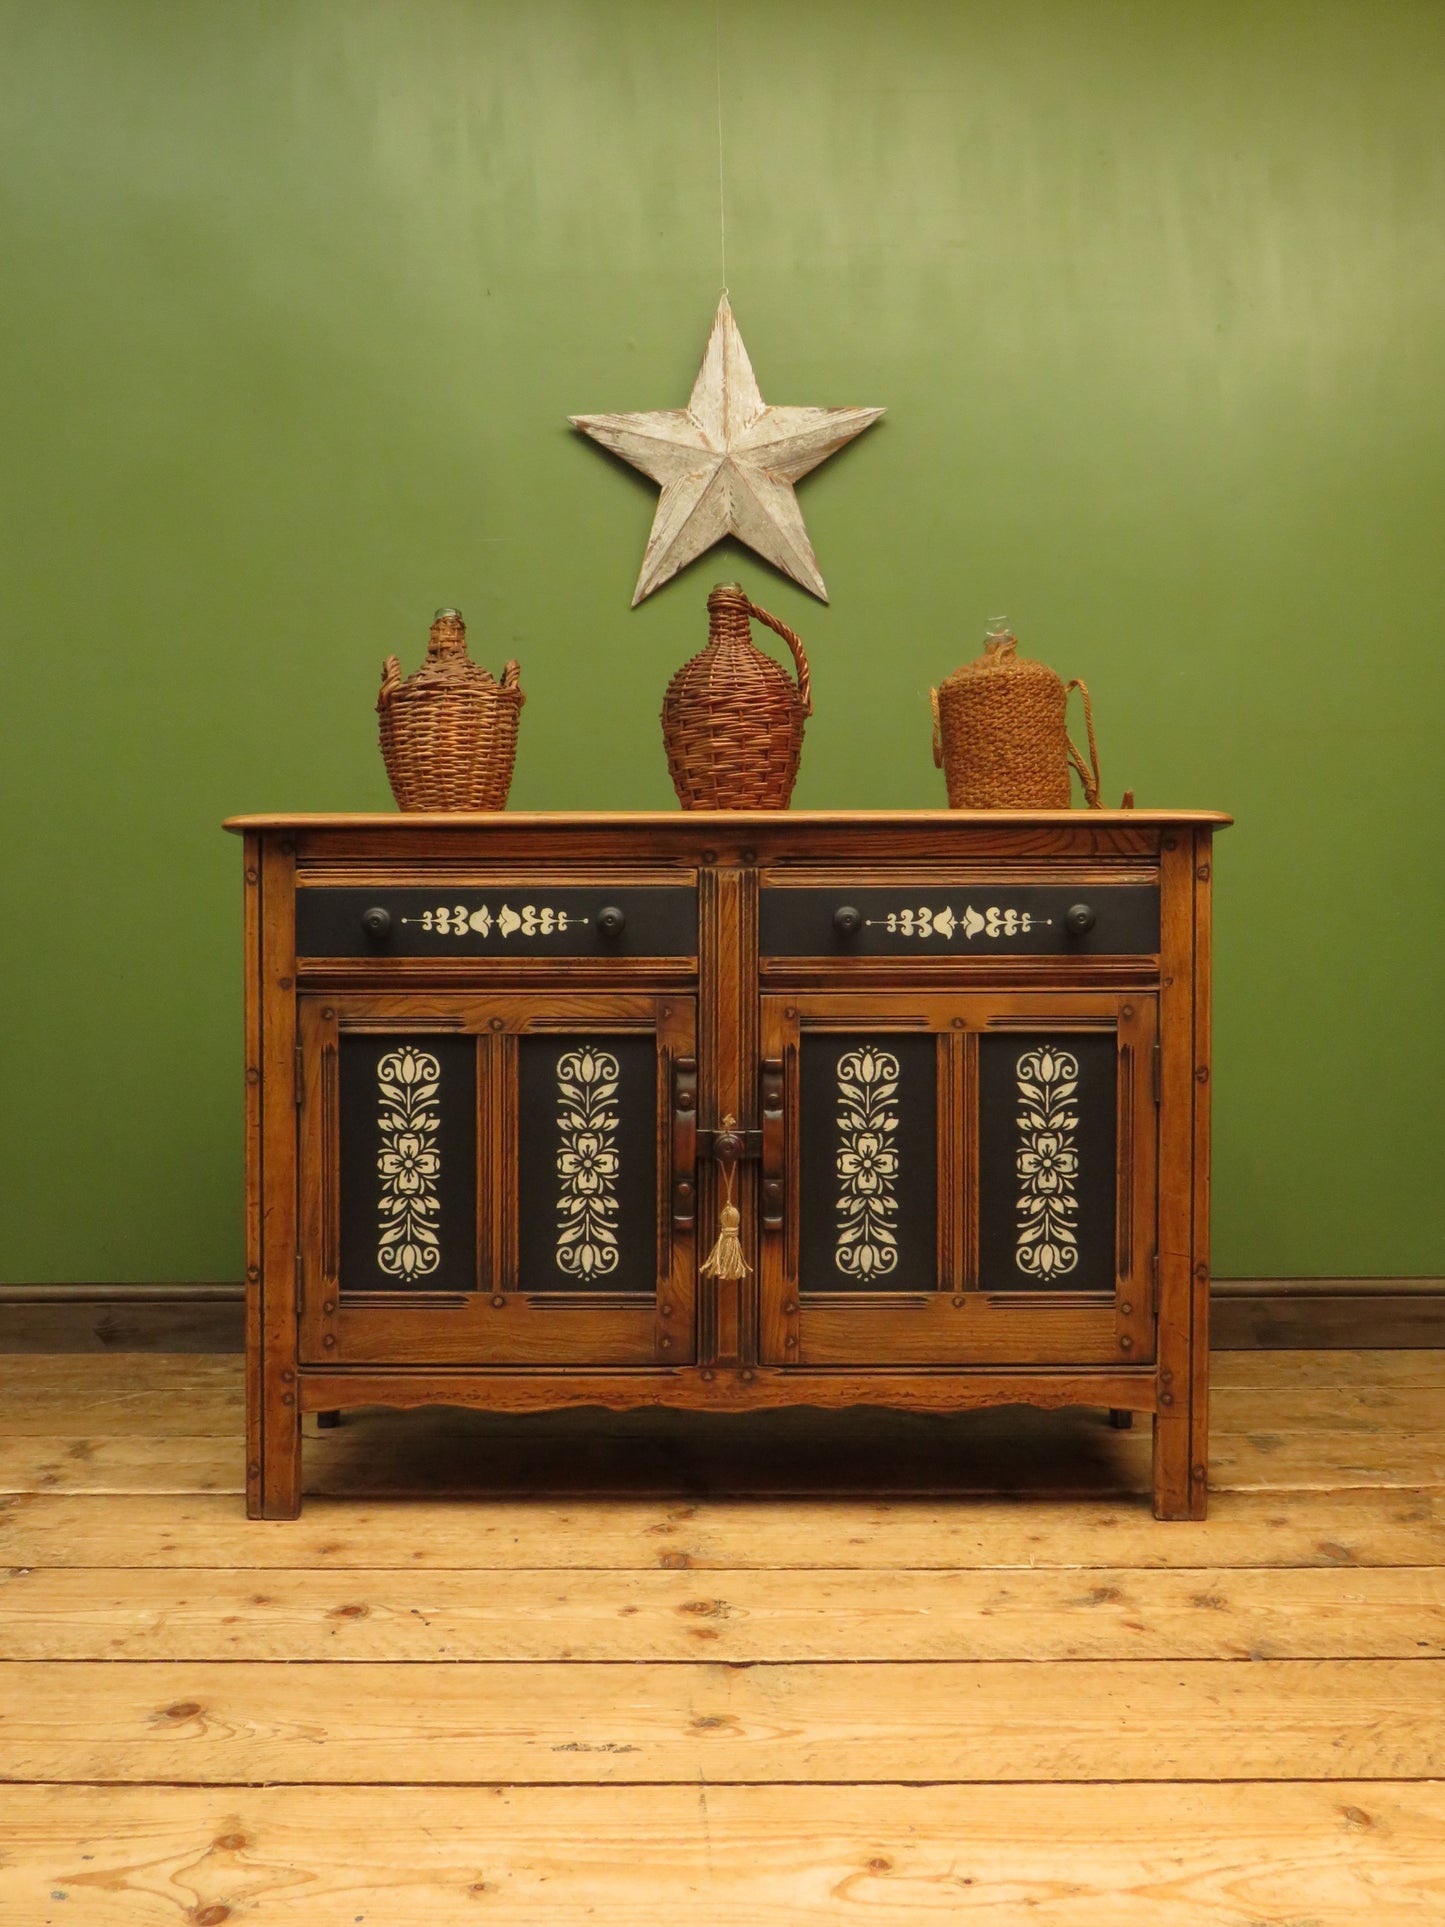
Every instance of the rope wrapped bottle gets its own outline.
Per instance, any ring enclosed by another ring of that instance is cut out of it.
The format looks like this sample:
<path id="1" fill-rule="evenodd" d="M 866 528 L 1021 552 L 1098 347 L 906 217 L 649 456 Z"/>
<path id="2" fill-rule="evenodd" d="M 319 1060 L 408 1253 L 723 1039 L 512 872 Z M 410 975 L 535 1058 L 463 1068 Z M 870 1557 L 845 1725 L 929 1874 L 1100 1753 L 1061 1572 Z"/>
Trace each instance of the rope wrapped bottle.
<path id="1" fill-rule="evenodd" d="M 1088 808 L 1100 808 L 1100 776 L 1089 692 L 1080 678 L 1065 682 L 1047 665 L 1017 655 L 1017 639 L 1001 620 L 991 623 L 983 655 L 957 669 L 932 690 L 934 760 L 945 772 L 949 804 L 954 809 L 1066 809 L 1071 806 L 1070 767 L 1078 772 Z M 1090 760 L 1087 765 L 1067 734 L 1067 696 L 1075 687 L 1082 692 Z"/>
<path id="2" fill-rule="evenodd" d="M 717 585 L 708 597 L 709 639 L 707 646 L 680 669 L 669 684 L 662 708 L 662 725 L 670 772 L 679 801 L 685 809 L 786 809 L 795 782 L 805 721 L 811 714 L 810 671 L 802 641 L 786 624 L 751 602 L 739 584 Z M 750 618 L 763 622 L 787 643 L 796 666 L 797 682 L 752 642 Z"/>
<path id="3" fill-rule="evenodd" d="M 497 811 L 505 807 L 515 760 L 519 713 L 525 701 L 516 660 L 507 661 L 501 682 L 468 656 L 462 614 L 450 608 L 438 610 L 431 627 L 425 663 L 403 682 L 396 656 L 386 658 L 377 706 L 381 747 L 395 800 L 402 811 L 445 810 Z"/>

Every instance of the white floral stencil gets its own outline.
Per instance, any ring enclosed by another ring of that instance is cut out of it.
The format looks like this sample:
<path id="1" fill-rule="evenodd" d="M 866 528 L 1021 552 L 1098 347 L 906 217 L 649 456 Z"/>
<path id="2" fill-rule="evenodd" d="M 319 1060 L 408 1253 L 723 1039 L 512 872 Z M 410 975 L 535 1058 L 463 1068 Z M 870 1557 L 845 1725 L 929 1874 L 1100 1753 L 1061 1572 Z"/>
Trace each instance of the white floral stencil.
<path id="1" fill-rule="evenodd" d="M 839 1182 L 836 1268 L 843 1274 L 867 1280 L 893 1272 L 899 1260 L 895 1227 L 898 1209 L 895 1182 L 899 1166 L 896 1144 L 900 1062 L 894 1054 L 866 1047 L 845 1052 L 837 1062 L 839 1146 L 836 1165 Z"/>
<path id="2" fill-rule="evenodd" d="M 556 1262 L 560 1270 L 583 1279 L 601 1278 L 615 1271 L 619 1262 L 616 1183 L 620 1167 L 617 1139 L 620 1066 L 616 1057 L 609 1052 L 587 1048 L 567 1052 L 557 1060 L 558 1121 L 561 1144 L 556 1162 L 559 1184 Z"/>
<path id="3" fill-rule="evenodd" d="M 408 1047 L 384 1055 L 377 1068 L 381 1146 L 378 1158 L 380 1231 L 377 1259 L 381 1271 L 407 1281 L 436 1272 L 442 1259 L 438 1236 L 440 1155 L 437 1146 L 440 1065 L 434 1055 Z"/>
<path id="4" fill-rule="evenodd" d="M 1079 1121 L 1076 1107 L 1079 1061 L 1071 1054 L 1044 1046 L 1021 1054 L 1016 1067 L 1020 1108 L 1018 1123 L 1023 1138 L 1016 1158 L 1020 1182 L 1017 1266 L 1025 1274 L 1047 1280 L 1073 1272 L 1079 1259 L 1076 1231 L 1078 1203 L 1075 1187 L 1079 1161 L 1074 1137 Z"/>

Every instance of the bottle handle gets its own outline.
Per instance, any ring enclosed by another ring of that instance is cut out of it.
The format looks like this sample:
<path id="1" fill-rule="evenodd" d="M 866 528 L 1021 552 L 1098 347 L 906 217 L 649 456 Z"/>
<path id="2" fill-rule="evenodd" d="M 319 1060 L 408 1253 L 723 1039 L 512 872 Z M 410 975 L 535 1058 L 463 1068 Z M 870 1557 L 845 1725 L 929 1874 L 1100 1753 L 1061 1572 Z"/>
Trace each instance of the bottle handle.
<path id="1" fill-rule="evenodd" d="M 788 626 L 748 599 L 747 606 L 750 615 L 763 623 L 781 637 L 788 645 L 795 664 L 798 694 L 804 719 L 812 715 L 810 669 L 802 639 Z"/>
<path id="2" fill-rule="evenodd" d="M 1090 695 L 1085 682 L 1076 678 L 1068 683 L 1065 691 L 1066 701 L 1069 692 L 1076 688 L 1082 692 L 1091 770 L 1066 732 L 1069 762 L 1079 776 L 1083 789 L 1087 808 L 1101 808 L 1101 782 Z"/>

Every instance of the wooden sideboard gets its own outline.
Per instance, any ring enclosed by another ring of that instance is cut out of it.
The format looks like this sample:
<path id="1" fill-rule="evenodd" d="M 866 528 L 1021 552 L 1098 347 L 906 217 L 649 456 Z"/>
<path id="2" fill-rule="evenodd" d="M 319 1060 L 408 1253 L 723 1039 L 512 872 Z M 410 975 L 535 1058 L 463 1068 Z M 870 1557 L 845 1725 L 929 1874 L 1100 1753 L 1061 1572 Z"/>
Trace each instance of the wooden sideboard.
<path id="1" fill-rule="evenodd" d="M 301 1507 L 302 1413 L 438 1402 L 501 1409 L 658 1404 L 719 1412 L 793 1404 L 947 1409 L 1018 1402 L 1152 1415 L 1156 1515 L 1203 1518 L 1207 1475 L 1210 868 L 1214 812 L 255 816 L 230 821 L 245 843 L 249 1513 L 291 1518 Z M 746 1275 L 717 1277 L 705 1264 L 730 1193 Z"/>

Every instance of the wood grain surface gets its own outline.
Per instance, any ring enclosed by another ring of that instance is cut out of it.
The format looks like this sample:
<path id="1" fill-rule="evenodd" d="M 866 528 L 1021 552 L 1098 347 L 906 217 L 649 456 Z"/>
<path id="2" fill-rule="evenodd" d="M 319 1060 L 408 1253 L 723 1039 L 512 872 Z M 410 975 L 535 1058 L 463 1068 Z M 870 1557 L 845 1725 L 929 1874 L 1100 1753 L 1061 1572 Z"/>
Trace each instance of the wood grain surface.
<path id="1" fill-rule="evenodd" d="M 821 1493 L 797 1499 L 590 1498 L 574 1505 L 525 1496 L 375 1504 L 354 1497 L 316 1500 L 297 1522 L 247 1522 L 228 1495 L 187 1493 L 106 1495 L 23 1492 L 0 1495 L 0 1562 L 12 1567 L 184 1568 L 203 1556 L 217 1572 L 282 1569 L 665 1570 L 1056 1568 L 1156 1569 L 1435 1566 L 1445 1543 L 1445 1494 L 1422 1491 L 1216 1494 L 1207 1533 L 1159 1533 L 1146 1506 L 1130 1499 L 977 1498 L 962 1506 L 953 1500 L 852 1498 Z"/>
<path id="2" fill-rule="evenodd" d="M 297 1521 L 246 1520 L 240 1360 L 89 1355 L 0 1359 L 0 1927 L 273 1923 L 627 1922 L 668 1918 L 750 1927 L 925 1917 L 1068 1927 L 1336 1927 L 1434 1921 L 1445 1889 L 1445 1356 L 1327 1352 L 1218 1355 L 1212 1396 L 1216 1489 L 1206 1523 L 1158 1524 L 1149 1514 L 1147 1428 L 1114 1433 L 1101 1412 L 642 1414 L 358 1411 L 307 1441 L 307 1472 L 320 1489 Z"/>
<path id="3" fill-rule="evenodd" d="M 1172 1786 L 798 1787 L 345 1788 L 37 1787 L 11 1792 L 6 1815 L 8 1890 L 0 1900 L 3 1927 L 64 1920 L 71 1927 L 170 1927 L 259 1920 L 271 1927 L 400 1927 L 405 1924 L 588 1922 L 600 1927 L 705 1921 L 712 1927 L 796 1927 L 861 1919 L 877 1927 L 960 1920 L 1058 1927 L 1346 1927 L 1431 1922 L 1445 1878 L 1445 1786 L 1424 1784 L 1214 1785 L 1193 1781 Z"/>
<path id="4" fill-rule="evenodd" d="M 903 1782 L 1435 1778 L 1445 1775 L 1445 1663 L 1437 1660 L 895 1663 L 761 1665 L 709 1660 L 622 1663 L 472 1663 L 10 1662 L 0 1738 L 0 1780 L 84 1782 L 514 1784 L 573 1782 L 849 1782 L 865 1760 L 869 1778 Z"/>
<path id="5" fill-rule="evenodd" d="M 1148 1490 L 1150 1472 L 1148 1424 L 1116 1433 L 1102 1411 L 999 1409 L 943 1415 L 771 1413 L 742 1417 L 658 1412 L 602 1418 L 589 1408 L 555 1414 L 498 1416 L 431 1409 L 410 1413 L 368 1410 L 306 1441 L 306 1494 L 373 1496 L 609 1492 L 720 1494 L 1135 1494 Z M 1326 1394 L 1317 1399 L 1318 1424 L 1270 1408 L 1247 1430 L 1217 1414 L 1211 1446 L 1211 1490 L 1222 1493 L 1440 1488 L 1445 1484 L 1445 1421 L 1428 1427 L 1392 1422 L 1385 1410 L 1368 1419 Z M 166 1440 L 128 1427 L 111 1434 L 75 1415 L 75 1430 L 0 1434 L 0 1492 L 226 1493 L 242 1489 L 244 1464 L 237 1436 L 188 1436 L 183 1454 Z"/>
<path id="6" fill-rule="evenodd" d="M 360 1569 L 229 1573 L 202 1569 L 110 1571 L 65 1568 L 0 1571 L 0 1659 L 366 1661 L 676 1661 L 1205 1659 L 1445 1657 L 1445 1573 L 1431 1568 L 1360 1568 L 1346 1581 L 1330 1566 L 1289 1570 L 1128 1570 L 741 1571 L 712 1576 L 706 1585 L 686 1569 L 632 1572 L 624 1600 L 589 1572 L 512 1571 Z"/>

